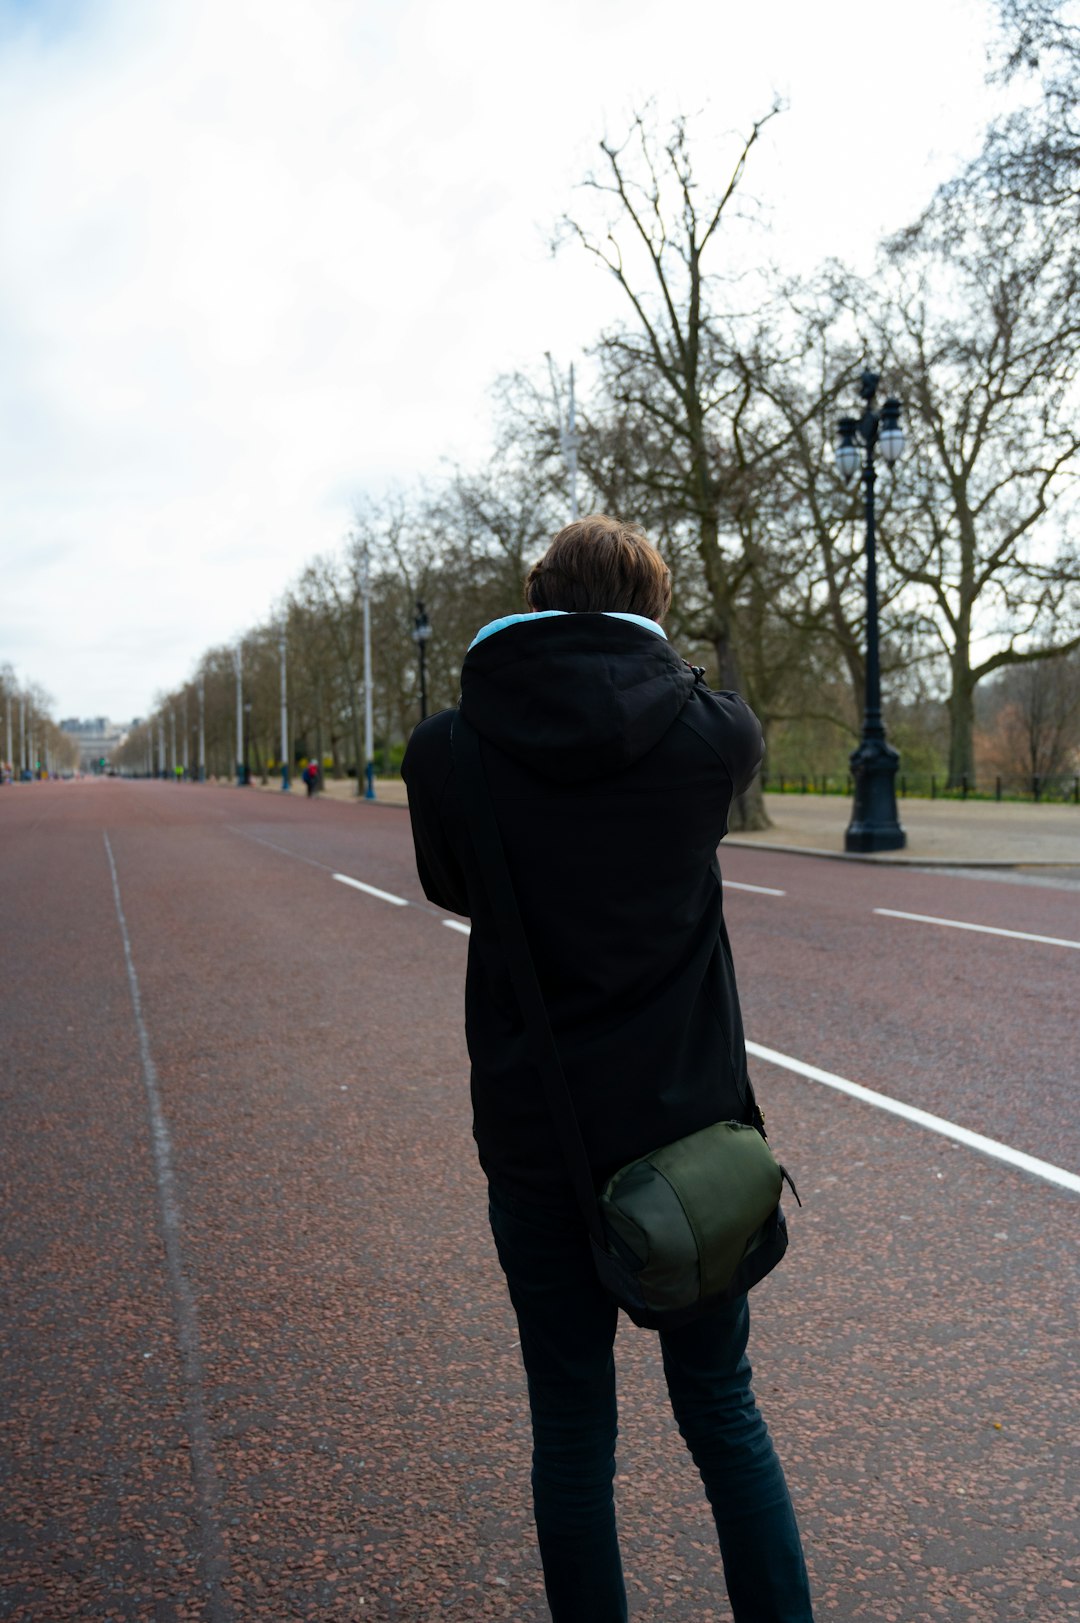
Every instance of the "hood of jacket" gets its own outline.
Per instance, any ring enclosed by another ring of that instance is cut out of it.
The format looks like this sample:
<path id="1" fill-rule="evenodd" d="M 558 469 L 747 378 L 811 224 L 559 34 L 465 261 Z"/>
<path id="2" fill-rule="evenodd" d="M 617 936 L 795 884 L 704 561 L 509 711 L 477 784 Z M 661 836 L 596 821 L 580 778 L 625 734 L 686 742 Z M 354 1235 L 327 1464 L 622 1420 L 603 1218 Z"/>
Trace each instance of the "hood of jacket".
<path id="1" fill-rule="evenodd" d="M 693 672 L 662 637 L 644 625 L 600 613 L 577 613 L 553 616 L 531 616 L 507 625 L 472 645 L 461 672 L 461 712 L 481 736 L 525 766 L 553 780 L 571 783 L 612 775 L 630 767 L 657 744 L 680 713 L 695 683 Z"/>

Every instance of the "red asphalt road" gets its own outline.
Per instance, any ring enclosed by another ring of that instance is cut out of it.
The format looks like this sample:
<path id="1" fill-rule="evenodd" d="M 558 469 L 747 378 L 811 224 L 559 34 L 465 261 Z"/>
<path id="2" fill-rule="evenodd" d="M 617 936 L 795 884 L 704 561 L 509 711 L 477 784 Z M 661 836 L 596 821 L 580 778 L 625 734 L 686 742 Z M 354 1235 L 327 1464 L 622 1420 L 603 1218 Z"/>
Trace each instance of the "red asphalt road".
<path id="1" fill-rule="evenodd" d="M 23 1620 L 449 1620 L 546 1618 L 529 1516 L 527 1415 L 513 1321 L 485 1225 L 483 1184 L 471 1145 L 461 1004 L 467 943 L 420 894 L 405 812 L 208 787 L 103 782 L 0 790 L 3 1171 L 2 1617 Z M 805 1535 L 819 1623 L 1060 1622 L 1080 1616 L 1077 1277 L 1080 1196 L 760 1061 L 753 1068 L 776 1146 L 801 1187 L 789 1259 L 753 1296 L 756 1390 L 785 1461 Z M 739 849 L 720 853 L 726 880 L 782 888 L 780 897 L 728 890 L 726 906 L 751 1039 L 1079 1172 L 1076 1019 L 1080 954 L 1071 949 L 878 917 L 877 906 L 1080 940 L 1080 890 L 955 878 Z M 626 1325 L 620 1332 L 620 1522 L 633 1618 L 702 1623 L 729 1617 L 704 1496 L 666 1407 L 655 1337 Z M 105 837 L 114 857 L 146 1039 L 141 1047 Z M 342 872 L 420 905 L 399 907 L 333 881 Z"/>

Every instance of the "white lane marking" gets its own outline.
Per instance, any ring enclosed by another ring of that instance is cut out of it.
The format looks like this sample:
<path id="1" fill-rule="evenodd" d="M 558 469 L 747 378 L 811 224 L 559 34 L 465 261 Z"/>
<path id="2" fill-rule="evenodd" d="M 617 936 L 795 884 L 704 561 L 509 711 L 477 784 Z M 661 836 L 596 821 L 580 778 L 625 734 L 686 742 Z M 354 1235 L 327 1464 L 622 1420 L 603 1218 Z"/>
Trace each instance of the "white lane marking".
<path id="1" fill-rule="evenodd" d="M 1065 1188 L 1080 1193 L 1080 1176 L 929 1113 L 748 1040 L 747 1051 L 762 1059 L 844 1093 Z M 1079 942 L 875 907 L 875 914 L 1060 946 L 1080 948 Z M 399 907 L 417 904 L 340 873 L 331 875 L 336 880 Z M 782 890 L 730 881 L 724 883 L 730 888 L 778 896 L 787 894 Z M 442 925 L 470 936 L 471 926 L 445 917 Z"/>
<path id="2" fill-rule="evenodd" d="M 158 1078 L 150 1047 L 113 852 L 107 832 L 103 831 L 137 1035 L 151 1130 L 151 1141 L 166 1267 L 176 1324 L 181 1367 L 186 1393 L 185 1409 L 190 1448 L 190 1467 L 196 1494 L 201 1542 L 201 1563 L 207 1591 L 207 1615 L 212 1623 L 231 1623 L 234 1613 L 225 1584 L 231 1576 L 220 1527 L 220 1492 L 206 1411 L 204 1374 L 195 1297 L 185 1270 L 181 1242 L 181 1219 L 170 1132 L 161 1101 Z"/>
<path id="3" fill-rule="evenodd" d="M 760 1044 L 747 1040 L 745 1044 L 747 1052 L 762 1060 L 832 1088 L 961 1144 L 1076 1193 L 1080 1193 L 1080 1175 L 1059 1167 L 925 1111 Z M 455 920 L 443 918 L 444 926 L 468 935 L 472 927 Z"/>
<path id="4" fill-rule="evenodd" d="M 1080 950 L 1080 940 L 1065 939 L 954 920 L 876 907 L 874 913 L 884 916 L 1010 938 Z"/>
<path id="5" fill-rule="evenodd" d="M 758 1058 L 893 1114 L 968 1147 L 1080 1194 L 1080 1175 L 1061 1168 L 915 1107 L 759 1044 L 747 1040 L 746 1051 Z"/>
<path id="6" fill-rule="evenodd" d="M 317 868 L 324 872 L 333 872 L 328 866 L 269 840 L 232 825 L 226 825 L 229 831 L 241 837 Z"/>
<path id="7" fill-rule="evenodd" d="M 396 905 L 409 907 L 441 918 L 439 910 L 427 903 L 401 898 L 348 876 L 336 873 L 328 866 L 308 857 L 231 825 L 227 825 L 230 832 L 312 866 L 331 875 L 334 879 Z"/>
<path id="8" fill-rule="evenodd" d="M 406 907 L 410 905 L 408 900 L 341 873 L 332 873 L 334 880 L 357 889 L 396 906 Z"/>

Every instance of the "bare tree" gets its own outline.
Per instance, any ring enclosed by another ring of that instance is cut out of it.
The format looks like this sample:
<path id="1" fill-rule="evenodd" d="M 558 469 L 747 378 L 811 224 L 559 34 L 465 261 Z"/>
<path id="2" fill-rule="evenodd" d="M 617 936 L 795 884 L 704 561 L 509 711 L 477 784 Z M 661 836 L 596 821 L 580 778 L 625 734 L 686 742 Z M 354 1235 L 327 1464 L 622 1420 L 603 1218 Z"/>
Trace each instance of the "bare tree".
<path id="1" fill-rule="evenodd" d="M 1080 767 L 1080 655 L 1058 656 L 1003 672 L 989 694 L 988 714 L 980 734 L 980 754 L 990 768 L 1005 777 L 1026 779 L 1055 777 Z"/>
<path id="2" fill-rule="evenodd" d="M 362 552 L 355 543 L 338 556 L 320 555 L 306 565 L 292 594 L 309 624 L 331 657 L 332 674 L 320 684 L 325 699 L 330 699 L 332 711 L 339 712 L 350 737 L 358 794 L 363 794 L 363 750 L 360 694 L 363 678 Z M 336 742 L 337 728 L 331 727 L 331 736 Z"/>
<path id="3" fill-rule="evenodd" d="M 949 782 L 974 777 L 974 696 L 979 683 L 1003 667 L 1035 662 L 1080 646 L 1080 560 L 1069 523 L 1080 438 L 1077 386 L 1080 357 L 1080 287 L 1051 242 L 1034 242 L 1019 226 L 1014 235 L 983 237 L 974 231 L 964 247 L 918 237 L 895 250 L 905 280 L 881 316 L 909 414 L 912 448 L 897 488 L 905 522 L 883 532 L 883 552 L 914 593 L 949 666 Z"/>
<path id="4" fill-rule="evenodd" d="M 993 78 L 1015 87 L 1027 80 L 1032 92 L 1027 99 L 991 124 L 978 157 L 946 188 L 951 197 L 992 193 L 1002 206 L 1056 213 L 1059 230 L 1067 223 L 1075 227 L 1080 206 L 1080 6 L 1060 0 L 999 0 L 1000 31 L 999 60 Z"/>
<path id="5" fill-rule="evenodd" d="M 631 310 L 629 323 L 603 335 L 599 347 L 609 397 L 628 420 L 642 423 L 653 453 L 638 473 L 638 489 L 671 514 L 677 511 L 693 528 L 706 591 L 709 637 L 722 687 L 741 688 L 744 684 L 738 614 L 739 558 L 734 561 L 723 543 L 722 511 L 733 478 L 722 457 L 724 416 L 739 407 L 740 381 L 730 368 L 730 346 L 722 342 L 714 301 L 716 282 L 709 269 L 717 250 L 725 215 L 732 211 L 749 156 L 776 107 L 753 126 L 720 190 L 703 195 L 695 175 L 686 120 L 677 118 L 666 140 L 659 139 L 643 114 L 637 116 L 624 143 L 600 142 L 603 165 L 584 185 L 605 211 L 604 223 L 595 229 L 577 218 L 565 217 L 562 228 L 613 275 Z M 768 822 L 757 783 L 734 809 L 733 827 L 763 826 Z"/>

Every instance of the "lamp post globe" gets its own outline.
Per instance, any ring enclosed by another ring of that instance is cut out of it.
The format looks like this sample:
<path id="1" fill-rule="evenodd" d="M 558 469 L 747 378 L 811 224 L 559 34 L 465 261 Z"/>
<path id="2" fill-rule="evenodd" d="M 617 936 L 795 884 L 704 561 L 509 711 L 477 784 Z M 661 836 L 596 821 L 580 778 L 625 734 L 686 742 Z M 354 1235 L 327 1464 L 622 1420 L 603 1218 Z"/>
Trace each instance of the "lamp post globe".
<path id="1" fill-rule="evenodd" d="M 848 483 L 861 466 L 865 490 L 866 620 L 865 707 L 860 743 L 849 760 L 855 790 L 851 818 L 845 834 L 845 850 L 853 854 L 904 849 L 907 837 L 898 820 L 895 786 L 900 754 L 887 742 L 881 707 L 875 511 L 876 450 L 890 468 L 903 452 L 904 438 L 900 423 L 901 402 L 891 396 L 877 413 L 872 409 L 879 381 L 877 375 L 864 370 L 858 387 L 865 405 L 861 418 L 842 417 L 837 424 L 837 464 L 844 481 Z M 864 448 L 864 458 L 860 458 L 859 440 Z"/>
<path id="2" fill-rule="evenodd" d="M 900 422 L 901 403 L 896 398 L 890 398 L 885 401 L 880 414 L 878 437 L 878 448 L 884 462 L 891 467 L 903 453 L 905 441 Z"/>
<path id="3" fill-rule="evenodd" d="M 838 469 L 847 484 L 858 470 L 860 461 L 860 454 L 856 439 L 858 424 L 857 419 L 845 417 L 839 420 L 836 453 Z"/>

